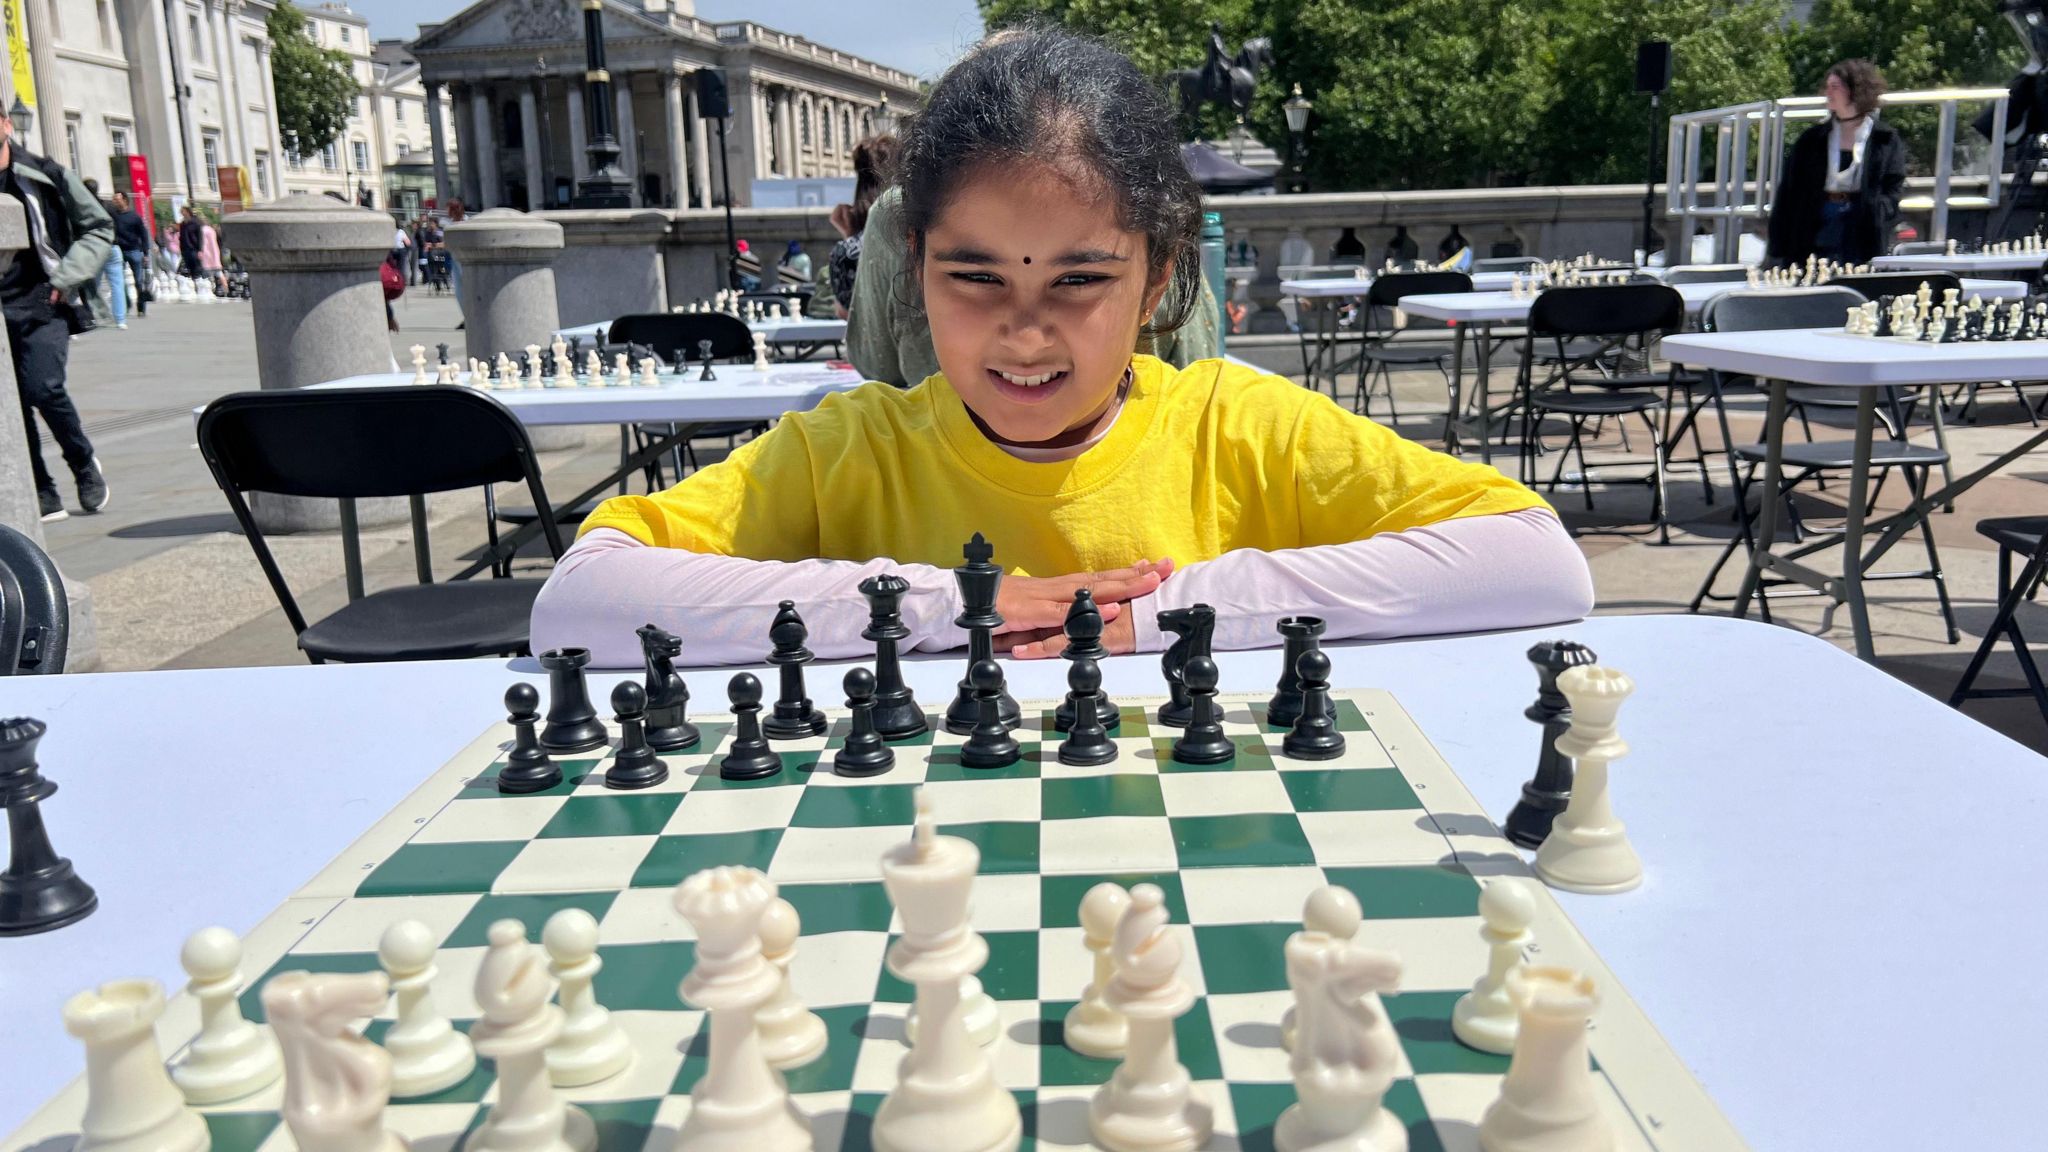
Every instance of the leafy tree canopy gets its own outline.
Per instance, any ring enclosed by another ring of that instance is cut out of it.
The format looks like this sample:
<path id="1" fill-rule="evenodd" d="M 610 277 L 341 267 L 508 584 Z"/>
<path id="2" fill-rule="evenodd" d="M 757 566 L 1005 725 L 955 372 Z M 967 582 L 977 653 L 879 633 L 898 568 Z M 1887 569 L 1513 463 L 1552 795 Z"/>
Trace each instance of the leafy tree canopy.
<path id="1" fill-rule="evenodd" d="M 267 19 L 267 31 L 272 43 L 272 70 L 277 102 L 278 125 L 287 147 L 295 147 L 299 156 L 314 154 L 335 140 L 344 129 L 360 90 L 352 74 L 350 56 L 338 50 L 323 49 L 308 35 L 305 14 L 287 0 L 280 0 Z"/>

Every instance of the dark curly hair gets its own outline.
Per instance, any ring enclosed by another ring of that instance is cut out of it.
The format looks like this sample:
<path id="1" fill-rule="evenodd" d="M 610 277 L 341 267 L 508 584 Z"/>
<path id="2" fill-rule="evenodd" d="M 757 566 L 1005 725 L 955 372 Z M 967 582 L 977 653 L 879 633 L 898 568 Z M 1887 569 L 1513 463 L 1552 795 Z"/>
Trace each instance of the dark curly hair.
<path id="1" fill-rule="evenodd" d="M 1025 160 L 1080 167 L 1100 179 L 1116 200 L 1119 227 L 1146 235 L 1148 284 L 1156 284 L 1171 271 L 1170 315 L 1154 315 L 1146 331 L 1168 332 L 1185 324 L 1197 302 L 1201 196 L 1182 158 L 1172 112 L 1161 91 L 1120 52 L 1102 40 L 1046 25 L 1026 24 L 994 33 L 946 71 L 902 128 L 897 171 L 914 269 L 922 259 L 925 235 L 962 175 L 986 164 Z"/>
<path id="2" fill-rule="evenodd" d="M 1887 88 L 1883 75 L 1873 63 L 1864 59 L 1852 59 L 1836 63 L 1828 69 L 1826 76 L 1838 79 L 1843 85 L 1859 116 L 1868 116 L 1876 110 Z"/>

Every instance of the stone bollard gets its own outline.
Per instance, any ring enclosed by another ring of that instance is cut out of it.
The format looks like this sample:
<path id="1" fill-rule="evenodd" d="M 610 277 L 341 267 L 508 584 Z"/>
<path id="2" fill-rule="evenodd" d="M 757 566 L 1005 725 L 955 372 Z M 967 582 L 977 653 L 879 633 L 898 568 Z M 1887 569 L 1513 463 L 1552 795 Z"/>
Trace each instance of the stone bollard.
<path id="1" fill-rule="evenodd" d="M 0 522 L 23 533 L 41 547 L 47 548 L 27 450 L 26 432 L 21 421 L 36 418 L 24 411 L 18 399 L 11 357 L 0 362 L 0 438 Z M 64 580 L 69 610 L 69 630 L 65 671 L 82 672 L 97 670 L 100 662 L 90 589 L 84 581 Z M 11 197 L 0 197 L 0 260 L 29 245 L 25 215 L 21 203 Z M 45 453 L 55 450 L 45 437 Z M 64 471 L 60 461 L 55 471 Z"/>
<path id="2" fill-rule="evenodd" d="M 389 215 L 318 196 L 294 196 L 224 218 L 223 239 L 249 271 L 260 383 L 263 389 L 294 389 L 351 376 L 392 372 L 393 366 L 378 268 L 392 247 L 393 225 Z M 340 525 L 336 502 L 252 492 L 251 511 L 264 532 L 334 530 Z M 409 517 L 405 498 L 357 500 L 358 523 L 365 527 L 402 523 Z"/>
<path id="3" fill-rule="evenodd" d="M 445 228 L 446 242 L 462 268 L 462 306 L 468 354 L 488 361 L 501 352 L 516 356 L 528 345 L 548 346 L 561 326 L 554 265 L 565 245 L 562 225 L 511 209 L 491 209 Z M 547 451 L 581 447 L 585 430 L 576 426 L 530 426 L 528 436 L 536 450 Z"/>
<path id="4" fill-rule="evenodd" d="M 561 322 L 567 326 L 610 321 L 622 315 L 668 311 L 667 279 L 662 248 L 670 232 L 672 214 L 651 208 L 555 211 L 546 216 L 563 227 L 566 248 L 554 267 Z"/>

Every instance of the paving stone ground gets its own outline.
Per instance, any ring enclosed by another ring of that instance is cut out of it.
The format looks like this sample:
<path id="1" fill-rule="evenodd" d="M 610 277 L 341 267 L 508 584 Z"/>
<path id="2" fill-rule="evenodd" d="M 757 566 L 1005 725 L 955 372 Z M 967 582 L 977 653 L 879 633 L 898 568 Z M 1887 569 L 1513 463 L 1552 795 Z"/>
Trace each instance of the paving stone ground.
<path id="1" fill-rule="evenodd" d="M 113 489 L 108 511 L 46 526 L 52 552 L 69 577 L 92 582 L 105 669 L 114 670 L 297 663 L 293 635 L 195 449 L 191 411 L 217 395 L 258 387 L 251 320 L 245 303 L 160 304 L 125 331 L 95 332 L 73 343 L 70 384 Z M 1934 529 L 1962 640 L 1948 645 L 1929 581 L 1904 580 L 1871 584 L 1872 617 L 1881 667 L 1914 686 L 1945 699 L 1995 610 L 1996 551 L 1973 527 L 1980 518 L 2048 510 L 2048 451 L 2039 451 L 1971 490 L 1951 514 L 1934 517 Z M 1732 530 L 1726 467 L 1716 456 L 1711 505 L 1693 471 L 1675 470 L 1669 487 L 1680 524 L 1668 544 L 1590 530 L 1640 519 L 1647 511 L 1647 491 L 1622 482 L 1642 471 L 1609 435 L 1593 454 L 1595 512 L 1583 511 L 1581 488 L 1561 487 L 1552 499 L 1576 528 L 1595 575 L 1600 614 L 1683 611 Z M 344 603 L 339 540 L 332 533 L 272 538 L 280 559 L 310 618 Z M 2028 423 L 2009 393 L 1995 393 L 1980 404 L 1976 422 L 1950 429 L 1959 469 L 1973 467 L 2022 439 Z M 455 358 L 465 354 L 453 299 L 415 288 L 397 305 L 402 330 L 390 337 L 396 361 L 409 362 L 408 345 L 448 343 Z M 431 509 L 436 571 L 453 573 L 483 540 L 483 501 L 480 494 L 436 498 Z M 1446 400 L 1442 379 L 1428 369 L 1396 376 L 1401 433 L 1437 444 Z M 613 431 L 593 427 L 581 448 L 543 455 L 549 490 L 563 495 L 602 476 L 618 451 Z M 2048 724 L 2028 700 L 1972 702 L 1968 713 L 2038 751 L 2048 752 Z M 371 587 L 413 580 L 412 552 L 402 527 L 367 533 L 364 558 Z M 1778 621 L 1851 648 L 1846 612 L 1838 612 L 1825 630 L 1818 599 L 1784 599 L 1772 605 Z M 1265 366 L 1300 379 L 1301 356 L 1292 342 L 1232 349 Z M 1819 527 L 1839 521 L 1843 484 L 1800 502 Z M 1918 538 L 1909 538 L 1879 565 L 1891 571 L 1926 566 Z M 1986 672 L 1986 685 L 2020 685 L 2017 661 L 2001 652 Z M 2048 595 L 2022 608 L 2022 627 L 2048 639 Z M 1733 416 L 1736 437 L 1755 436 L 1760 404 L 1744 401 Z M 1815 415 L 1817 437 L 1847 436 L 1843 421 Z M 1896 481 L 1883 491 L 1880 505 L 1897 508 L 1905 493 Z M 704 463 L 723 453 L 722 441 L 699 446 Z M 544 573 L 544 553 L 521 565 Z M 1719 586 L 1731 591 L 1739 572 L 1729 572 Z M 1341 390 L 1347 404 L 1356 380 L 1347 377 Z"/>

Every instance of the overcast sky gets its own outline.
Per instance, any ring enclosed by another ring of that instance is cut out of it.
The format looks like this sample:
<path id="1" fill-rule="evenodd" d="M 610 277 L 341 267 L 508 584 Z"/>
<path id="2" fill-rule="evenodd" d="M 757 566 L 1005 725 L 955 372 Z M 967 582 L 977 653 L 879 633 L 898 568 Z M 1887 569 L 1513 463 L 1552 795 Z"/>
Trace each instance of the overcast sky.
<path id="1" fill-rule="evenodd" d="M 963 48 L 980 37 L 981 24 L 975 0 L 697 0 L 696 13 L 705 20 L 750 20 L 926 77 L 935 77 Z M 463 0 L 347 0 L 351 8 L 369 18 L 374 37 L 411 39 L 417 35 L 417 24 L 442 21 L 469 7 Z M 306 8 L 319 0 L 298 0 Z"/>

